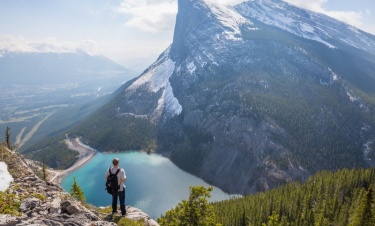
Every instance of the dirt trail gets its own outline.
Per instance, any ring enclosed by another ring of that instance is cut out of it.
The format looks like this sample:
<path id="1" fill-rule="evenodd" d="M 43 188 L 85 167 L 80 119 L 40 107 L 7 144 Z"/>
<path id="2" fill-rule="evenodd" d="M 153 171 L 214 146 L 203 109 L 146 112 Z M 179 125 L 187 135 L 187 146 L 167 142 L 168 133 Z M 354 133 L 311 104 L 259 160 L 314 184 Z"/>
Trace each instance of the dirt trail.
<path id="1" fill-rule="evenodd" d="M 22 147 L 27 141 L 31 139 L 31 138 L 39 128 L 50 116 L 54 114 L 55 113 L 51 113 L 48 115 L 43 119 L 37 123 L 35 125 L 25 136 L 21 141 L 21 138 L 21 137 L 23 133 L 25 128 L 21 131 L 21 134 L 18 140 L 18 137 L 17 138 L 18 149 Z M 18 141 L 19 140 L 20 140 L 19 143 Z"/>

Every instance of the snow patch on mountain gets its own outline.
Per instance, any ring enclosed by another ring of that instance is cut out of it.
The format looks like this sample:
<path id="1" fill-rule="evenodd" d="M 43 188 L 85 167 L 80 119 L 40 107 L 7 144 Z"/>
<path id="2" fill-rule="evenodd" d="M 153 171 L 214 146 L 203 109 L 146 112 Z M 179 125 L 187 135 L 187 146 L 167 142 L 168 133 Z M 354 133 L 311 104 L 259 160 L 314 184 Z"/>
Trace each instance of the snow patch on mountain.
<path id="1" fill-rule="evenodd" d="M 255 3 L 251 5 L 249 4 L 241 4 L 237 6 L 237 10 L 242 14 L 250 18 L 254 18 L 265 24 L 278 27 L 279 28 L 287 31 L 301 37 L 317 41 L 322 43 L 326 45 L 330 48 L 335 48 L 335 46 L 322 39 L 318 33 L 313 31 L 319 30 L 308 23 L 304 23 L 302 17 L 301 19 L 299 15 L 288 12 L 289 15 L 286 15 L 286 10 L 285 6 L 281 3 L 277 3 L 270 1 L 264 1 L 266 2 Z"/>
<path id="2" fill-rule="evenodd" d="M 206 4 L 208 5 L 211 10 L 211 11 L 216 17 L 223 27 L 228 28 L 223 33 L 226 38 L 230 40 L 236 40 L 234 41 L 242 40 L 241 35 L 241 31 L 240 27 L 244 25 L 248 25 L 252 26 L 253 24 L 248 20 L 239 14 L 236 10 L 223 5 L 222 5 L 210 3 Z"/>
<path id="3" fill-rule="evenodd" d="M 192 74 L 195 72 L 196 68 L 196 67 L 193 61 L 188 64 L 187 65 L 187 69 L 191 75 Z"/>
<path id="4" fill-rule="evenodd" d="M 360 100 L 359 97 L 357 97 L 352 94 L 347 90 L 347 95 L 349 98 L 351 102 L 355 102 Z"/>
<path id="5" fill-rule="evenodd" d="M 160 116 L 164 109 L 168 116 L 172 117 L 176 115 L 179 115 L 182 111 L 182 107 L 176 97 L 174 96 L 172 87 L 170 83 L 171 82 L 168 82 L 166 88 L 165 88 L 161 97 L 158 101 L 158 105 L 155 111 L 155 114 L 154 118 L 156 117 L 160 117 Z"/>
<path id="6" fill-rule="evenodd" d="M 3 192 L 7 189 L 8 189 L 11 183 L 12 181 L 13 183 L 13 178 L 8 171 L 6 163 L 2 162 L 0 162 L 0 191 Z"/>
<path id="7" fill-rule="evenodd" d="M 139 87 L 146 84 L 151 92 L 156 92 L 160 90 L 161 88 L 165 88 L 169 79 L 173 72 L 175 68 L 175 62 L 173 61 L 169 58 L 167 58 L 167 59 L 161 62 L 158 61 L 151 66 L 149 70 L 133 83 L 128 89 L 129 90 L 135 90 L 139 88 Z"/>
<path id="8" fill-rule="evenodd" d="M 130 91 L 134 91 L 141 87 L 146 86 L 149 92 L 157 92 L 163 88 L 163 93 L 158 101 L 158 105 L 155 110 L 153 114 L 152 118 L 155 119 L 160 117 L 162 112 L 164 111 L 170 116 L 179 115 L 182 111 L 182 107 L 173 93 L 172 87 L 169 80 L 175 69 L 175 62 L 169 58 L 168 54 L 170 49 L 167 49 L 157 62 L 156 62 L 140 77 L 127 89 Z M 194 63 L 191 67 L 195 67 Z M 193 68 L 190 69 L 193 70 Z"/>
<path id="9" fill-rule="evenodd" d="M 339 80 L 339 76 L 334 72 L 333 72 L 331 68 L 328 68 L 329 72 L 330 70 L 331 76 L 331 81 L 338 81 Z"/>
<path id="10" fill-rule="evenodd" d="M 372 146 L 374 145 L 374 141 L 372 140 L 370 140 L 364 144 L 363 147 L 363 156 L 366 162 L 370 163 L 374 160 L 369 157 L 370 153 L 373 151 Z"/>
<path id="11" fill-rule="evenodd" d="M 165 90 L 164 90 L 165 108 L 166 110 L 174 115 L 179 115 L 182 111 L 182 107 L 175 96 L 174 96 L 172 87 L 169 81 Z"/>
<path id="12" fill-rule="evenodd" d="M 247 18 L 257 20 L 267 25 L 274 26 L 298 36 L 322 43 L 330 48 L 335 48 L 338 46 L 335 46 L 337 41 L 350 46 L 370 52 L 375 50 L 375 40 L 363 32 L 352 26 L 340 21 L 334 19 L 322 14 L 303 9 L 282 1 L 270 0 L 255 0 L 251 1 L 247 1 L 236 6 L 235 8 L 239 13 Z"/>

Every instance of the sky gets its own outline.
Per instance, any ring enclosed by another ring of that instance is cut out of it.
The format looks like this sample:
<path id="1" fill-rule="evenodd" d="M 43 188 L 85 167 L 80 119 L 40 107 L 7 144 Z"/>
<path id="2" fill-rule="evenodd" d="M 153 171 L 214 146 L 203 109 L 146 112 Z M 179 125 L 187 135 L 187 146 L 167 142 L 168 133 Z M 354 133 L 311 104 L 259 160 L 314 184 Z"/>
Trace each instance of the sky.
<path id="1" fill-rule="evenodd" d="M 177 0 L 0 0 L 0 57 L 3 50 L 30 52 L 72 52 L 80 50 L 93 54 L 101 54 L 120 64 L 137 72 L 141 72 L 145 69 L 172 43 L 175 20 L 177 12 Z M 375 0 L 285 0 L 295 5 L 314 11 L 326 14 L 350 24 L 375 35 Z M 243 2 L 243 0 L 205 0 L 222 4 L 233 5 Z"/>

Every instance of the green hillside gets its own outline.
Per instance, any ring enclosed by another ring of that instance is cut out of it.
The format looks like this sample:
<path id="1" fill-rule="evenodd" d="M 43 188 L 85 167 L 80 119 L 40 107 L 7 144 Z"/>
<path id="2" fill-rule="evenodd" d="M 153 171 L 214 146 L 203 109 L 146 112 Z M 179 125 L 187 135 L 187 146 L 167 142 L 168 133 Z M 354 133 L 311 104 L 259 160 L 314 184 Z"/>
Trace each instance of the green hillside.
<path id="1" fill-rule="evenodd" d="M 305 183 L 295 182 L 284 185 L 266 192 L 259 193 L 241 198 L 218 202 L 213 204 L 217 218 L 217 222 L 225 226 L 235 226 L 262 225 L 263 222 L 267 225 L 301 225 L 305 226 L 314 225 L 333 225 L 337 226 L 352 225 L 375 225 L 375 210 L 373 188 L 375 188 L 375 168 L 370 169 L 362 169 L 350 170 L 346 169 L 335 172 L 322 171 L 315 175 L 310 177 Z"/>

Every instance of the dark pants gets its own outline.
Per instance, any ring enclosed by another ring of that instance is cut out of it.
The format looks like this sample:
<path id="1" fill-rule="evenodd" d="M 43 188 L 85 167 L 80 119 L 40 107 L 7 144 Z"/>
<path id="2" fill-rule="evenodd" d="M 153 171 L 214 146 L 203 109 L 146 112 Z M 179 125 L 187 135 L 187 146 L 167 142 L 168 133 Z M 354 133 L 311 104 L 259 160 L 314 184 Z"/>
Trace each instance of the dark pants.
<path id="1" fill-rule="evenodd" d="M 113 194 L 112 197 L 112 213 L 113 213 L 117 212 L 117 198 L 119 198 L 120 202 L 120 204 L 121 214 L 124 215 L 126 214 L 125 205 L 125 188 L 124 191 L 118 191 L 118 193 L 117 194 Z"/>

